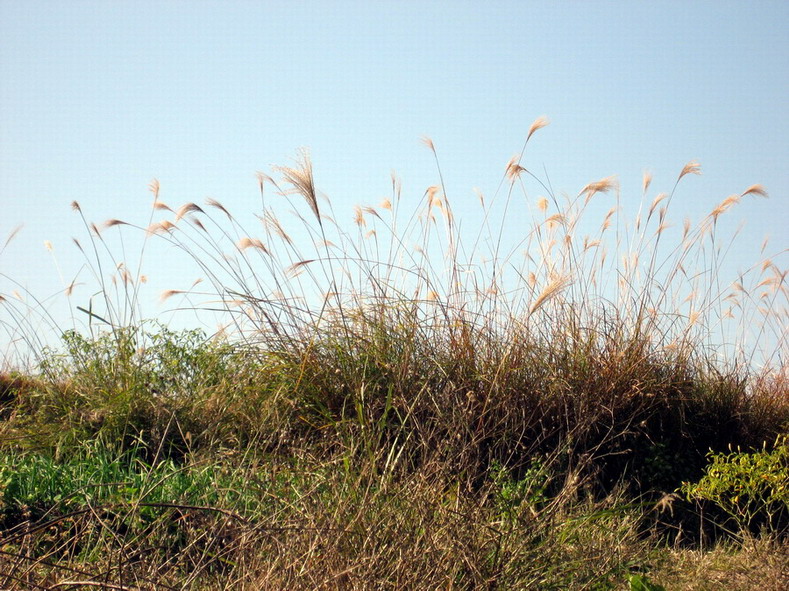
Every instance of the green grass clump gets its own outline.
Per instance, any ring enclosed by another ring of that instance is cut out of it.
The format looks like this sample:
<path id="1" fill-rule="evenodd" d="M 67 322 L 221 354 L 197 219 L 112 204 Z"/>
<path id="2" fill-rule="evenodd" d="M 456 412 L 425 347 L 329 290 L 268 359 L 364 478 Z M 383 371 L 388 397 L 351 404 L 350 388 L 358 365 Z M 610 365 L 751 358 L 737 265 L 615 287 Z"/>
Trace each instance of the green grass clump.
<path id="1" fill-rule="evenodd" d="M 399 180 L 379 207 L 356 207 L 353 230 L 344 229 L 318 194 L 307 155 L 294 166 L 276 168 L 283 181 L 260 174 L 262 209 L 255 234 L 216 200 L 172 209 L 159 199 L 159 183 L 153 182 L 154 206 L 146 225 L 110 220 L 100 227 L 84 220 L 90 244 L 78 243 L 100 288 L 80 309 L 85 325 L 60 331 L 60 347 L 43 348 L 30 316 L 47 323 L 46 310 L 2 294 L 0 325 L 18 341 L 27 342 L 37 362 L 33 371 L 0 375 L 0 586 L 21 589 L 87 585 L 143 589 L 417 588 L 504 589 L 654 589 L 691 578 L 666 566 L 678 557 L 689 569 L 724 550 L 773 573 L 781 569 L 753 547 L 785 548 L 785 511 L 780 494 L 789 411 L 785 366 L 786 274 L 774 256 L 727 283 L 720 277 L 730 241 L 721 240 L 718 220 L 742 199 L 767 194 L 759 184 L 723 201 L 699 222 L 672 231 L 667 212 L 682 178 L 700 171 L 695 161 L 684 167 L 671 191 L 647 199 L 651 178 L 644 177 L 644 203 L 633 221 L 623 217 L 614 178 L 588 184 L 574 197 L 558 197 L 514 158 L 492 200 L 481 199 L 479 233 L 461 230 L 442 184 L 428 188 L 416 213 L 403 217 Z M 140 259 L 164 245 L 203 275 L 189 290 L 168 289 L 161 298 L 204 318 L 219 313 L 219 331 L 175 330 L 142 319 L 142 263 L 115 259 L 111 233 L 141 231 Z M 282 196 L 297 195 L 295 229 L 266 202 L 270 188 Z M 529 205 L 509 251 L 505 246 L 519 193 Z M 599 224 L 585 219 L 599 198 L 615 199 Z"/>

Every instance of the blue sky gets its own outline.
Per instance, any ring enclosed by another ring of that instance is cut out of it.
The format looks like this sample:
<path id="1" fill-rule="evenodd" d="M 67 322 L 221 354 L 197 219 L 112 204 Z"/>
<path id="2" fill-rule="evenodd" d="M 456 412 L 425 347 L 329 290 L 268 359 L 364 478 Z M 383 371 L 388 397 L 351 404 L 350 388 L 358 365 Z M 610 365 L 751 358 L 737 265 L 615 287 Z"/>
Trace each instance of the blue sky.
<path id="1" fill-rule="evenodd" d="M 675 217 L 702 216 L 727 196 L 761 182 L 771 194 L 769 200 L 753 199 L 732 214 L 732 224 L 746 219 L 742 247 L 730 255 L 731 269 L 748 266 L 765 234 L 772 234 L 772 250 L 787 248 L 789 173 L 789 2 L 240 2 L 83 2 L 0 1 L 0 241 L 21 222 L 26 226 L 0 256 L 0 270 L 43 298 L 60 288 L 55 265 L 42 241 L 52 242 L 62 274 L 69 276 L 83 261 L 69 239 L 85 233 L 68 204 L 78 199 L 89 219 L 99 222 L 111 217 L 145 223 L 150 202 L 149 181 L 159 178 L 162 199 L 172 205 L 214 197 L 235 212 L 253 211 L 259 204 L 255 172 L 288 163 L 299 147 L 310 147 L 317 184 L 351 225 L 354 203 L 376 203 L 389 194 L 391 169 L 403 179 L 404 197 L 417 205 L 426 188 L 438 181 L 432 155 L 418 140 L 426 134 L 434 140 L 456 216 L 475 216 L 473 187 L 494 194 L 508 159 L 520 150 L 532 120 L 547 115 L 552 124 L 532 138 L 524 165 L 547 173 L 556 192 L 577 193 L 586 183 L 617 173 L 624 203 L 639 201 L 642 171 L 652 170 L 654 191 L 669 191 L 684 163 L 698 158 L 704 175 L 687 179 L 672 207 Z M 163 261 L 148 261 L 148 273 L 179 281 L 182 270 Z"/>

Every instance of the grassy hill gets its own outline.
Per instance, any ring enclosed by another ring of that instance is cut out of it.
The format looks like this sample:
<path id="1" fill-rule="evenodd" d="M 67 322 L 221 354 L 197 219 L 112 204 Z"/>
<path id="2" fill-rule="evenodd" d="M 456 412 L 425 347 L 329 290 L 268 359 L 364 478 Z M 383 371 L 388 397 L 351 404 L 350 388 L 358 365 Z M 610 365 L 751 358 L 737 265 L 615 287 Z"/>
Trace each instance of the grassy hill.
<path id="1" fill-rule="evenodd" d="M 757 261 L 748 277 L 718 279 L 730 241 L 716 234 L 718 218 L 742 199 L 767 196 L 759 184 L 725 200 L 697 223 L 669 230 L 668 210 L 681 179 L 700 170 L 695 162 L 683 168 L 672 191 L 647 199 L 651 178 L 644 177 L 644 202 L 635 219 L 623 221 L 614 179 L 591 183 L 574 197 L 530 197 L 524 179 L 542 183 L 513 158 L 492 204 L 481 198 L 480 235 L 461 233 L 441 184 L 427 190 L 419 210 L 403 219 L 399 185 L 378 207 L 357 207 L 353 232 L 345 232 L 318 198 L 308 157 L 277 170 L 282 180 L 260 175 L 263 210 L 252 233 L 217 201 L 171 209 L 159 199 L 158 182 L 148 225 L 85 223 L 90 242 L 81 247 L 101 287 L 99 304 L 82 308 L 87 327 L 62 331 L 61 347 L 34 351 L 35 367 L 0 373 L 0 587 L 14 589 L 701 589 L 784 589 L 789 583 L 786 536 L 789 524 L 789 392 L 785 365 L 787 277 L 776 258 Z M 144 278 L 134 265 L 114 258 L 105 236 L 115 230 L 143 236 L 140 258 L 159 240 L 201 269 L 206 292 L 169 290 L 163 299 L 204 297 L 225 313 L 226 327 L 212 335 L 141 320 L 140 303 Z M 45 311 L 0 293 L 5 330 L 34 346 L 25 318 Z M 264 187 L 304 200 L 297 238 L 266 203 Z M 531 203 L 531 221 L 510 250 L 501 237 L 521 194 Z M 592 231 L 583 216 L 601 193 L 615 195 L 616 203 Z M 752 348 L 711 340 L 733 326 L 757 337 Z"/>

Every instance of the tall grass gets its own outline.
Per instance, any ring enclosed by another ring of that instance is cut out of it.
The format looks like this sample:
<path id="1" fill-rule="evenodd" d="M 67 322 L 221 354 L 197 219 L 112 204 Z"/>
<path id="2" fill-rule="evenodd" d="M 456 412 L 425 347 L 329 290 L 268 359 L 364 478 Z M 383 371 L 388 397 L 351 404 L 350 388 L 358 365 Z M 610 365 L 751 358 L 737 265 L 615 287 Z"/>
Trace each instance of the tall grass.
<path id="1" fill-rule="evenodd" d="M 436 162 L 437 182 L 424 192 L 415 211 L 394 176 L 390 195 L 377 205 L 358 205 L 347 226 L 318 191 L 308 153 L 269 175 L 258 173 L 262 208 L 251 221 L 240 219 L 216 199 L 172 208 L 161 199 L 159 182 L 152 182 L 153 205 L 143 225 L 114 219 L 99 225 L 87 221 L 79 204 L 74 204 L 89 237 L 78 243 L 99 290 L 78 308 L 86 330 L 63 330 L 63 347 L 44 350 L 34 327 L 42 321 L 57 330 L 44 305 L 3 293 L 1 324 L 40 356 L 35 376 L 4 375 L 0 384 L 1 435 L 23 464 L 50 457 L 63 466 L 80 465 L 83 441 L 110 447 L 135 468 L 119 479 L 136 483 L 135 469 L 152 475 L 165 460 L 189 475 L 205 460 L 233 467 L 236 495 L 186 502 L 196 521 L 179 516 L 174 532 L 164 533 L 178 503 L 162 504 L 147 530 L 138 523 L 144 505 L 132 494 L 120 518 L 116 500 L 103 499 L 78 519 L 92 556 L 74 550 L 50 565 L 43 533 L 63 526 L 60 517 L 48 523 L 17 504 L 9 513 L 14 529 L 6 581 L 64 581 L 60 569 L 90 562 L 109 573 L 105 580 L 199 588 L 372 587 L 615 588 L 632 573 L 649 571 L 650 535 L 698 541 L 716 532 L 714 506 L 700 522 L 696 509 L 673 494 L 682 483 L 701 478 L 709 450 L 723 452 L 733 445 L 763 451 L 789 429 L 789 402 L 785 369 L 787 293 L 782 252 L 758 262 L 746 274 L 725 278 L 726 256 L 737 242 L 720 234 L 719 220 L 742 200 L 767 197 L 765 188 L 755 184 L 715 205 L 704 218 L 672 228 L 671 214 L 700 166 L 690 161 L 665 193 L 652 194 L 652 176 L 644 175 L 641 204 L 633 218 L 624 212 L 616 178 L 586 184 L 576 195 L 559 195 L 525 163 L 527 145 L 548 120 L 534 122 L 522 150 L 505 167 L 498 191 L 489 199 L 479 195 L 478 227 L 461 226 L 445 188 L 436 145 L 424 139 Z M 160 299 L 201 319 L 221 318 L 216 334 L 173 331 L 145 320 L 143 259 L 162 247 L 179 264 L 192 264 L 202 277 L 190 286 L 166 289 Z M 145 547 L 143 531 L 154 532 L 172 550 L 175 538 L 195 540 L 194 522 L 233 544 L 215 561 L 210 546 L 197 541 L 201 580 L 187 577 L 187 564 L 153 550 L 150 560 L 128 558 Z M 140 237 L 135 260 L 116 257 L 110 233 Z M 602 220 L 588 220 L 603 198 L 608 201 Z M 273 488 L 258 487 L 260 470 L 269 473 Z M 65 295 L 76 299 L 79 286 L 72 280 Z M 232 514 L 232 535 L 220 525 Z"/>

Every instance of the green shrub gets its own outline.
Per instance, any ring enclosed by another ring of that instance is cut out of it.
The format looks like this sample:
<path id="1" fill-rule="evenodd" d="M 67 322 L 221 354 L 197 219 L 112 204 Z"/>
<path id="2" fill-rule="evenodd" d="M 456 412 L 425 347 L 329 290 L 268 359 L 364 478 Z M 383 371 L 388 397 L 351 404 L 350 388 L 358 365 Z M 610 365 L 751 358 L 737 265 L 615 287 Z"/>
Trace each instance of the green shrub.
<path id="1" fill-rule="evenodd" d="M 536 516 L 539 510 L 545 506 L 549 500 L 548 493 L 548 488 L 551 478 L 551 474 L 544 464 L 535 459 L 520 479 L 514 479 L 508 470 L 495 460 L 490 471 L 495 490 L 494 496 L 497 509 L 504 521 L 511 521 L 516 519 L 525 512 L 531 513 L 532 516 Z"/>
<path id="2" fill-rule="evenodd" d="M 785 435 L 776 439 L 774 446 L 769 451 L 765 443 L 762 450 L 754 453 L 746 453 L 739 450 L 727 454 L 709 452 L 710 461 L 702 478 L 696 483 L 685 482 L 680 489 L 689 500 L 706 501 L 713 503 L 725 512 L 743 532 L 751 530 L 756 526 L 766 527 L 770 532 L 779 533 L 786 528 L 789 515 L 789 443 Z"/>

